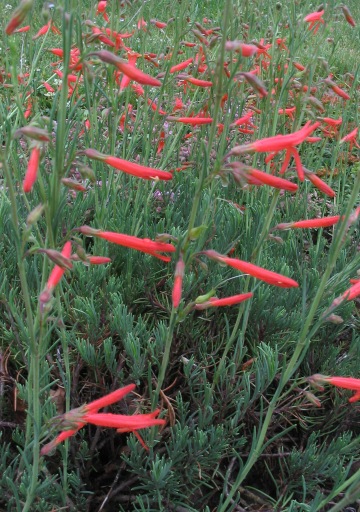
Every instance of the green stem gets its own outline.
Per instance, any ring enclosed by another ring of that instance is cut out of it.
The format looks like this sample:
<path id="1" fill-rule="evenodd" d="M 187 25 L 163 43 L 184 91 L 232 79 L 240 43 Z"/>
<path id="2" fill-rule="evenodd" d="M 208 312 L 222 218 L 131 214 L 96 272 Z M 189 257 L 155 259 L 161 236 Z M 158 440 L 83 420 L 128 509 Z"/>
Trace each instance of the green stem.
<path id="1" fill-rule="evenodd" d="M 276 190 L 273 195 L 269 209 L 261 232 L 259 238 L 259 240 L 251 256 L 251 262 L 255 262 L 259 252 L 265 239 L 268 235 L 270 227 L 271 222 L 273 218 L 276 206 L 279 198 L 280 190 Z"/>
<path id="2" fill-rule="evenodd" d="M 65 155 L 65 143 L 67 106 L 68 96 L 68 84 L 67 80 L 69 72 L 71 43 L 73 20 L 72 15 L 67 12 L 65 7 L 63 14 L 63 49 L 64 60 L 62 85 L 58 107 L 55 151 L 54 172 L 52 176 L 51 191 L 50 197 L 51 197 L 50 211 L 53 224 L 53 239 L 56 240 L 56 234 L 58 226 L 60 197 L 60 193 L 61 179 L 64 175 Z"/>
<path id="3" fill-rule="evenodd" d="M 163 355 L 162 362 L 159 373 L 157 381 L 157 385 L 154 399 L 153 401 L 155 405 L 157 403 L 161 388 L 164 381 L 167 368 L 169 360 L 173 336 L 176 320 L 177 315 L 176 314 L 176 309 L 172 308 L 167 335 L 165 342 L 164 354 Z"/>

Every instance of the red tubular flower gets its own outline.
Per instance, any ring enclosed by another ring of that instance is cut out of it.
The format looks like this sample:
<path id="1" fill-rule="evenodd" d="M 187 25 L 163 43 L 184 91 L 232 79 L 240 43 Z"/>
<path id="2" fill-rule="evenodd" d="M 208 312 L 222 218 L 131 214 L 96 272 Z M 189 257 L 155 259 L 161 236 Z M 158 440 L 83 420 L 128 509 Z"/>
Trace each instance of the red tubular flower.
<path id="1" fill-rule="evenodd" d="M 342 89 L 333 82 L 330 78 L 326 78 L 324 81 L 335 93 L 336 94 L 345 100 L 350 100 L 350 96 Z"/>
<path id="2" fill-rule="evenodd" d="M 305 168 L 303 168 L 305 175 L 306 178 L 317 188 L 328 196 L 331 197 L 335 197 L 335 191 L 314 173 L 310 171 Z"/>
<path id="3" fill-rule="evenodd" d="M 171 67 L 169 72 L 172 73 L 173 73 L 184 70 L 187 67 L 192 63 L 194 59 L 192 57 L 188 59 L 175 65 Z"/>
<path id="4" fill-rule="evenodd" d="M 180 258 L 176 265 L 174 283 L 172 293 L 172 299 L 173 307 L 176 308 L 179 306 L 181 300 L 182 290 L 182 284 L 184 275 L 185 265 L 183 260 L 181 256 L 180 257 Z"/>
<path id="5" fill-rule="evenodd" d="M 104 19 L 107 23 L 109 22 L 109 18 L 106 12 L 107 2 L 108 1 L 103 0 L 101 1 L 99 1 L 97 7 L 96 15 L 98 15 L 102 14 L 102 15 Z"/>
<path id="6" fill-rule="evenodd" d="M 32 150 L 24 180 L 23 181 L 23 189 L 25 193 L 29 193 L 31 191 L 34 184 L 36 180 L 39 166 L 40 158 L 40 147 L 36 146 Z"/>
<path id="7" fill-rule="evenodd" d="M 292 63 L 294 67 L 300 71 L 304 71 L 306 69 L 305 66 L 304 66 L 300 63 L 296 61 L 293 61 Z"/>
<path id="8" fill-rule="evenodd" d="M 89 263 L 93 265 L 100 265 L 109 263 L 112 261 L 111 258 L 100 256 L 89 256 L 88 259 Z"/>
<path id="9" fill-rule="evenodd" d="M 345 18 L 348 23 L 353 27 L 357 26 L 356 25 L 356 23 L 350 12 L 349 8 L 345 5 L 341 5 L 341 8 L 343 12 Z"/>
<path id="10" fill-rule="evenodd" d="M 47 288 L 51 291 L 60 281 L 65 271 L 65 269 L 57 265 L 56 265 L 52 271 L 49 277 L 47 284 Z M 65 258 L 70 258 L 71 254 L 71 242 L 68 240 L 65 244 L 61 253 Z"/>
<path id="11" fill-rule="evenodd" d="M 260 97 L 262 98 L 267 96 L 268 92 L 265 87 L 264 83 L 257 77 L 256 77 L 254 73 L 250 72 L 242 72 L 238 73 L 239 76 L 243 76 L 245 79 L 256 92 L 258 92 Z"/>
<path id="12" fill-rule="evenodd" d="M 208 250 L 201 253 L 206 255 L 206 256 L 219 262 L 225 264 L 250 275 L 269 284 L 276 286 L 285 288 L 292 287 L 297 287 L 299 286 L 297 282 L 287 277 L 265 269 L 244 261 L 235 258 L 231 258 L 221 254 L 213 250 Z"/>
<path id="13" fill-rule="evenodd" d="M 310 219 L 297 221 L 289 223 L 282 223 L 277 225 L 274 229 L 279 229 L 279 230 L 295 228 L 319 228 L 332 226 L 339 222 L 341 217 L 339 215 L 335 216 L 331 216 L 327 217 Z"/>
<path id="14" fill-rule="evenodd" d="M 349 402 L 354 402 L 360 400 L 360 380 L 352 377 L 342 377 L 334 376 L 330 377 L 319 374 L 315 374 L 307 380 L 312 383 L 317 384 L 321 384 L 328 383 L 340 388 L 352 390 L 356 393 L 349 399 Z"/>
<path id="15" fill-rule="evenodd" d="M 300 181 L 304 181 L 304 171 L 301 163 L 300 158 L 295 146 L 300 144 L 321 125 L 320 121 L 313 124 L 309 121 L 299 130 L 291 134 L 283 135 L 278 135 L 271 137 L 258 140 L 251 143 L 235 147 L 229 152 L 227 156 L 237 155 L 238 156 L 244 153 L 259 152 L 272 152 L 270 156 L 267 157 L 267 162 L 271 160 L 280 151 L 286 151 L 285 155 L 285 159 L 280 171 L 280 173 L 285 172 L 292 155 L 294 158 L 298 175 Z"/>
<path id="16" fill-rule="evenodd" d="M 98 160 L 106 163 L 112 167 L 116 169 L 131 175 L 145 179 L 149 180 L 153 180 L 157 178 L 163 180 L 171 180 L 173 175 L 169 172 L 151 168 L 134 163 L 112 156 L 105 155 L 93 149 L 86 149 L 79 154 L 85 154 L 88 158 Z"/>
<path id="17" fill-rule="evenodd" d="M 230 51 L 235 51 L 240 52 L 243 57 L 250 57 L 257 53 L 258 51 L 258 47 L 252 44 L 247 44 L 237 40 L 233 40 L 235 41 L 227 41 L 225 44 L 225 50 Z"/>
<path id="18" fill-rule="evenodd" d="M 151 413 L 145 414 L 141 414 L 130 416 L 105 413 L 86 413 L 82 416 L 81 421 L 99 426 L 115 428 L 119 429 L 122 433 L 153 426 L 160 426 L 165 424 L 165 420 L 157 419 L 156 418 L 160 411 L 156 410 Z"/>
<path id="19" fill-rule="evenodd" d="M 238 304 L 246 300 L 250 299 L 254 294 L 250 292 L 248 293 L 240 294 L 232 296 L 227 297 L 220 299 L 216 297 L 211 297 L 208 301 L 194 305 L 196 310 L 201 310 L 206 309 L 210 307 L 217 307 L 230 306 Z"/>
<path id="20" fill-rule="evenodd" d="M 134 67 L 135 69 L 136 63 L 138 58 L 142 55 L 136 52 L 128 52 L 128 63 L 129 65 Z M 131 79 L 128 75 L 124 74 L 123 75 L 120 84 L 120 91 L 124 90 L 129 84 L 131 80 Z M 116 72 L 119 73 L 121 72 Z"/>
<path id="21" fill-rule="evenodd" d="M 254 116 L 254 114 L 251 110 L 244 115 L 243 116 L 232 123 L 231 122 L 230 127 L 240 126 L 244 125 L 249 126 L 255 128 L 254 124 L 249 120 Z"/>
<path id="22" fill-rule="evenodd" d="M 136 388 L 135 384 L 129 384 L 129 385 L 114 391 L 98 399 L 91 402 L 85 406 L 86 412 L 91 413 L 97 413 L 99 409 L 106 407 L 115 403 L 122 399 L 125 396 L 131 392 Z"/>
<path id="23" fill-rule="evenodd" d="M 135 389 L 135 384 L 130 384 L 103 397 L 79 408 L 70 411 L 62 416 L 63 421 L 68 428 L 62 432 L 52 441 L 44 446 L 41 451 L 41 455 L 46 455 L 61 442 L 77 433 L 77 431 L 88 423 L 91 424 L 113 428 L 117 428 L 117 431 L 122 433 L 127 432 L 132 432 L 135 434 L 138 429 L 146 428 L 154 426 L 161 426 L 165 424 L 165 420 L 156 418 L 160 411 L 156 410 L 147 414 L 138 414 L 131 416 L 120 415 L 104 413 L 98 413 L 99 409 L 112 404 L 118 401 Z M 140 437 L 140 442 L 146 447 L 143 442 Z"/>
<path id="24" fill-rule="evenodd" d="M 304 18 L 304 21 L 307 22 L 319 21 L 322 17 L 324 13 L 324 10 L 319 10 L 321 11 L 316 11 L 309 14 Z"/>
<path id="25" fill-rule="evenodd" d="M 288 117 L 292 120 L 294 120 L 294 113 L 296 112 L 296 108 L 295 106 L 293 107 L 285 108 L 277 110 L 280 115 L 288 115 Z"/>
<path id="26" fill-rule="evenodd" d="M 89 56 L 96 56 L 102 61 L 113 65 L 119 69 L 123 73 L 133 80 L 139 83 L 144 85 L 157 86 L 161 86 L 161 82 L 140 70 L 134 66 L 128 63 L 111 52 L 105 50 L 89 53 Z"/>
<path id="27" fill-rule="evenodd" d="M 277 152 L 288 149 L 300 144 L 312 133 L 320 126 L 321 122 L 315 122 L 313 125 L 309 120 L 301 129 L 293 133 L 285 135 L 277 135 L 272 137 L 261 139 L 245 145 L 235 147 L 230 151 L 229 155 L 238 155 L 249 152 L 270 152 L 274 151 Z"/>
<path id="28" fill-rule="evenodd" d="M 318 11 L 311 13 L 304 18 L 304 21 L 309 23 L 309 28 L 310 32 L 313 28 L 314 29 L 313 33 L 316 34 L 320 26 L 320 24 L 324 24 L 324 21 L 322 17 L 325 11 L 321 10 L 322 11 Z"/>
<path id="29" fill-rule="evenodd" d="M 39 300 L 41 305 L 42 305 L 50 301 L 52 291 L 55 287 L 60 281 L 66 269 L 56 264 L 49 277 L 45 288 L 40 295 Z M 69 259 L 71 255 L 71 242 L 67 241 L 64 246 L 62 252 L 61 250 L 61 255 L 65 258 Z"/>
<path id="30" fill-rule="evenodd" d="M 325 312 L 322 316 L 327 316 L 328 314 L 332 312 L 333 309 L 337 307 L 345 301 L 351 301 L 358 297 L 360 294 L 360 280 L 355 280 L 355 283 L 352 283 L 352 286 L 346 290 L 343 294 L 336 298 L 334 300 L 330 306 Z"/>
<path id="31" fill-rule="evenodd" d="M 334 127 L 338 126 L 342 124 L 342 120 L 341 116 L 339 119 L 334 119 L 329 117 L 325 117 L 321 119 L 321 121 L 333 127 Z"/>
<path id="32" fill-rule="evenodd" d="M 167 23 L 163 22 L 160 21 L 155 19 L 151 19 L 150 22 L 151 23 L 157 27 L 157 28 L 162 29 L 166 28 L 167 27 Z"/>
<path id="33" fill-rule="evenodd" d="M 350 301 L 354 299 L 360 295 L 360 281 L 359 281 L 354 284 L 342 294 L 341 299 L 344 300 Z"/>
<path id="34" fill-rule="evenodd" d="M 88 226 L 82 226 L 76 230 L 87 236 L 95 236 L 103 239 L 115 244 L 134 249 L 151 255 L 165 262 L 169 262 L 172 259 L 159 253 L 164 252 L 175 252 L 176 248 L 172 245 L 167 243 L 153 241 L 149 239 L 144 239 L 129 235 L 122 234 L 114 232 L 103 231 L 94 229 Z"/>
<path id="35" fill-rule="evenodd" d="M 268 185 L 274 188 L 285 190 L 292 192 L 296 192 L 299 186 L 289 181 L 272 175 L 253 168 L 249 167 L 245 165 L 240 162 L 233 162 L 228 165 L 232 168 L 231 172 L 235 181 L 241 185 L 244 182 L 253 185 L 257 186 Z"/>
<path id="36" fill-rule="evenodd" d="M 12 33 L 14 34 L 17 33 L 21 33 L 28 32 L 30 29 L 31 28 L 30 25 L 28 25 L 23 27 L 22 27 L 13 31 Z"/>
<path id="37" fill-rule="evenodd" d="M 40 30 L 31 38 L 34 40 L 35 40 L 40 37 L 46 34 L 49 30 L 51 26 L 51 22 L 50 20 L 47 24 L 40 28 Z"/>
<path id="38" fill-rule="evenodd" d="M 341 144 L 346 142 L 350 142 L 350 151 L 351 151 L 354 145 L 359 149 L 360 149 L 360 145 L 357 143 L 358 127 L 355 128 L 355 129 L 351 131 L 348 135 L 344 136 L 340 141 Z"/>
<path id="39" fill-rule="evenodd" d="M 287 190 L 291 192 L 295 192 L 298 188 L 296 184 L 284 179 L 266 173 L 256 169 L 249 169 L 249 175 L 264 184 L 283 190 Z"/>
<path id="40" fill-rule="evenodd" d="M 199 125 L 210 124 L 213 122 L 213 118 L 207 117 L 195 117 L 197 116 L 191 117 L 179 117 L 169 116 L 165 119 L 168 121 L 173 121 L 185 124 L 189 124 L 193 126 Z"/>
<path id="41" fill-rule="evenodd" d="M 186 76 L 184 79 L 188 82 L 196 86 L 205 88 L 208 87 L 212 87 L 213 83 L 214 82 L 198 79 L 191 76 Z"/>

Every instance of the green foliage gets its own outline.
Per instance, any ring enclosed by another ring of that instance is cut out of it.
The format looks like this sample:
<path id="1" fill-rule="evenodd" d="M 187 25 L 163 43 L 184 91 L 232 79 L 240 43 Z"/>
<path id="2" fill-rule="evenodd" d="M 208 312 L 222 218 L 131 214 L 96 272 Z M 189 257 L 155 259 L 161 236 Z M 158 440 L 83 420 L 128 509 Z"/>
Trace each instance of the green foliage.
<path id="1" fill-rule="evenodd" d="M 86 510 L 227 512 L 232 510 L 337 511 L 358 500 L 359 433 L 356 404 L 347 404 L 348 390 L 311 388 L 307 378 L 313 374 L 359 376 L 359 301 L 344 301 L 332 310 L 343 322 L 331 323 L 324 316 L 335 299 L 343 294 L 359 270 L 359 224 L 302 230 L 279 231 L 278 224 L 334 215 L 350 216 L 359 201 L 359 150 L 338 141 L 359 124 L 358 99 L 360 5 L 354 0 L 347 3 L 358 24 L 354 29 L 345 20 L 340 6 L 331 0 L 325 4 L 324 22 L 316 34 L 309 31 L 303 17 L 319 8 L 308 2 L 186 0 L 180 1 L 106 2 L 110 23 L 96 14 L 96 3 L 84 0 L 80 10 L 73 0 L 60 0 L 54 8 L 34 1 L 28 33 L 4 34 L 16 1 L 9 0 L 0 23 L 3 37 L 0 59 L 0 188 L 0 425 L 4 430 L 0 442 L 0 509 L 10 511 Z M 316 173 L 337 192 L 335 197 L 327 197 L 307 180 L 298 182 L 292 160 L 283 177 L 299 184 L 296 194 L 243 182 L 227 172 L 229 164 L 237 162 L 277 175 L 284 159 L 284 151 L 268 161 L 269 152 L 228 156 L 231 148 L 278 134 L 290 134 L 320 117 L 321 142 L 297 144 L 302 165 Z M 130 383 L 136 383 L 136 391 L 100 412 L 132 416 L 158 409 L 167 426 L 140 430 L 141 440 L 131 432 L 82 424 L 74 412 L 62 415 Z M 161 87 L 145 86 L 141 96 L 130 85 L 120 92 L 116 68 L 92 54 L 105 49 L 127 59 L 126 45 L 141 55 L 135 66 L 161 81 Z M 76 229 L 83 225 L 145 239 L 166 241 L 176 247 L 168 264 L 144 252 L 79 233 Z M 201 252 L 211 249 L 295 279 L 300 287 L 287 289 L 268 285 L 261 280 L 210 259 Z M 174 172 L 172 181 L 142 180 L 82 154 L 89 148 L 142 165 Z M 71 240 L 72 266 L 49 291 L 46 283 L 55 266 L 42 249 L 59 251 Z M 221 298 L 251 291 L 254 297 L 238 306 L 197 310 L 195 300 L 211 293 Z M 39 143 L 42 150 L 37 180 L 31 192 L 25 194 L 22 185 L 33 145 Z M 260 54 L 249 58 L 224 50 L 225 41 L 257 41 Z M 45 456 L 38 451 L 61 431 L 81 427 L 77 433 Z M 180 305 L 174 307 L 173 294 L 175 265 L 182 258 L 185 267 Z M 213 124 L 194 127 L 172 121 L 170 116 L 213 116 Z M 42 143 L 16 133 L 23 126 L 39 127 L 49 133 L 49 142 Z M 107 28 L 123 34 L 134 31 L 133 38 L 123 38 L 120 48 L 106 46 Z M 262 96 L 240 74 L 255 70 L 269 93 Z M 324 80 L 329 76 L 352 96 L 349 101 L 340 100 Z M 31 39 L 49 19 L 62 31 Z M 214 82 L 212 87 L 202 88 L 186 82 L 183 73 Z M 231 124 L 246 113 L 252 112 L 250 130 L 246 132 Z M 343 119 L 339 131 L 327 133 L 324 118 Z M 86 255 L 111 257 L 111 263 L 99 267 L 90 263 Z M 178 76 L 169 68 L 191 57 L 195 60 Z M 64 186 L 63 177 L 86 187 L 86 193 L 76 192 Z M 68 68 L 78 81 L 68 83 L 53 71 Z M 79 52 L 81 71 L 68 60 L 76 46 Z M 44 207 L 34 222 L 28 217 L 41 203 Z M 169 22 L 163 30 L 154 26 L 153 18 Z M 279 111 L 295 106 L 293 119 Z M 63 59 L 51 53 L 50 48 L 64 49 Z M 146 31 L 136 27 L 142 17 L 147 24 Z M 293 66 L 294 60 L 306 66 L 302 72 Z M 45 91 L 44 80 L 54 88 L 55 93 Z M 94 34 L 92 26 L 100 27 L 104 34 Z M 180 98 L 184 107 L 175 110 Z M 40 298 L 48 290 L 49 300 Z"/>

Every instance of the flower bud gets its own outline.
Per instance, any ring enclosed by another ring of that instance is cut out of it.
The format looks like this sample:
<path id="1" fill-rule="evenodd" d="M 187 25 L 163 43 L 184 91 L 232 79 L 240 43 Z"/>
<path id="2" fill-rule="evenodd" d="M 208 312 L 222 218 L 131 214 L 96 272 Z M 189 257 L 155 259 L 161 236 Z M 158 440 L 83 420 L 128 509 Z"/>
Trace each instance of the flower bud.
<path id="1" fill-rule="evenodd" d="M 42 214 L 44 210 L 44 205 L 40 204 L 34 208 L 29 214 L 27 218 L 26 223 L 28 227 L 34 224 L 38 221 Z"/>
<path id="2" fill-rule="evenodd" d="M 212 297 L 215 295 L 216 291 L 215 289 L 211 289 L 207 294 L 199 296 L 195 299 L 195 303 L 197 304 L 201 304 L 206 302 Z"/>
<path id="3" fill-rule="evenodd" d="M 12 17 L 6 27 L 5 31 L 7 35 L 11 34 L 19 27 L 26 17 L 28 12 L 32 8 L 33 0 L 22 0 L 19 5 L 14 11 Z"/>
<path id="4" fill-rule="evenodd" d="M 64 269 L 72 269 L 73 266 L 71 260 L 59 252 L 55 250 L 51 249 L 38 249 L 37 252 L 46 254 L 55 264 Z"/>
<path id="5" fill-rule="evenodd" d="M 309 401 L 317 407 L 321 407 L 321 403 L 319 399 L 312 393 L 308 391 L 304 391 L 304 394 Z"/>
<path id="6" fill-rule="evenodd" d="M 19 129 L 15 132 L 14 137 L 17 138 L 23 135 L 32 139 L 39 141 L 49 142 L 51 140 L 47 131 L 38 127 L 32 125 L 28 125 Z"/>

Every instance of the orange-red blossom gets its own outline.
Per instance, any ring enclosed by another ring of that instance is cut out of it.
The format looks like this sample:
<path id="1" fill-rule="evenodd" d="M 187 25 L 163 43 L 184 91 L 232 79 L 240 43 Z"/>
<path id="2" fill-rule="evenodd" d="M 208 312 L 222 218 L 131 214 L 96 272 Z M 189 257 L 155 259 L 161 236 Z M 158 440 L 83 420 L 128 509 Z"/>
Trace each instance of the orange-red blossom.
<path id="1" fill-rule="evenodd" d="M 171 180 L 173 175 L 169 172 L 144 166 L 116 157 L 108 155 L 103 154 L 99 152 L 94 149 L 89 149 L 79 152 L 79 154 L 85 154 L 88 158 L 101 161 L 107 164 L 116 169 L 131 175 L 145 179 L 149 180 L 153 180 L 157 178 L 163 180 Z"/>
<path id="2" fill-rule="evenodd" d="M 271 152 L 266 161 L 273 159 L 276 154 L 281 151 L 285 151 L 285 159 L 279 173 L 284 173 L 293 155 L 298 175 L 300 181 L 304 181 L 304 171 L 301 163 L 299 154 L 295 147 L 305 141 L 306 138 L 318 128 L 321 124 L 319 121 L 312 124 L 309 120 L 301 129 L 293 133 L 285 135 L 281 134 L 267 138 L 257 140 L 251 143 L 234 147 L 227 156 L 238 156 L 245 153 L 260 152 Z"/>
<path id="3" fill-rule="evenodd" d="M 255 265 L 235 258 L 228 257 L 219 253 L 214 250 L 206 250 L 201 253 L 212 259 L 216 260 L 220 263 L 230 266 L 242 272 L 250 275 L 269 284 L 283 288 L 294 287 L 299 287 L 298 283 L 290 278 Z"/>
<path id="4" fill-rule="evenodd" d="M 304 21 L 309 23 L 309 28 L 310 32 L 314 28 L 313 33 L 316 34 L 320 26 L 320 24 L 324 24 L 324 21 L 322 17 L 325 11 L 323 10 L 319 10 L 321 11 L 316 11 L 309 14 L 304 18 Z"/>
<path id="5" fill-rule="evenodd" d="M 210 124 L 213 122 L 213 118 L 209 117 L 200 117 L 196 116 L 190 117 L 182 117 L 168 116 L 165 120 L 170 121 L 179 122 L 185 124 L 189 124 L 193 126 L 208 124 Z"/>
<path id="6" fill-rule="evenodd" d="M 360 295 L 360 281 L 358 281 L 349 288 L 340 296 L 335 299 L 334 300 L 329 309 L 330 311 L 335 307 L 336 307 L 346 300 L 348 301 L 352 301 L 353 300 Z"/>
<path id="7" fill-rule="evenodd" d="M 249 299 L 253 296 L 253 292 L 245 293 L 227 297 L 220 299 L 216 297 L 210 297 L 208 301 L 196 304 L 195 307 L 196 310 L 202 310 L 206 309 L 210 307 L 218 307 L 231 306 L 242 302 Z"/>
<path id="8" fill-rule="evenodd" d="M 335 225 L 341 218 L 338 214 L 337 216 L 331 216 L 319 218 L 309 219 L 291 222 L 289 223 L 282 223 L 277 225 L 274 229 L 284 230 L 294 228 L 318 228 L 327 227 Z"/>
<path id="9" fill-rule="evenodd" d="M 154 426 L 164 426 L 165 420 L 156 418 L 160 411 L 156 410 L 147 414 L 138 414 L 131 416 L 121 415 L 106 413 L 98 413 L 99 409 L 113 404 L 135 389 L 135 384 L 130 384 L 111 393 L 99 399 L 75 409 L 73 409 L 59 418 L 64 429 L 54 440 L 44 446 L 41 450 L 41 455 L 46 455 L 61 442 L 75 434 L 84 426 L 88 423 L 95 425 L 116 428 L 118 433 L 132 432 L 137 436 L 143 446 L 146 448 L 146 446 L 138 434 L 137 430 Z"/>
<path id="10" fill-rule="evenodd" d="M 334 376 L 330 377 L 319 374 L 315 374 L 308 379 L 310 383 L 317 384 L 323 384 L 328 383 L 340 388 L 352 390 L 356 393 L 349 399 L 349 402 L 354 402 L 360 400 L 360 380 L 352 377 L 342 377 Z"/>
<path id="11" fill-rule="evenodd" d="M 75 229 L 78 231 L 87 236 L 93 236 L 104 239 L 112 243 L 134 249 L 151 255 L 163 261 L 168 262 L 172 259 L 168 256 L 161 255 L 160 252 L 175 252 L 176 248 L 172 245 L 168 243 L 154 241 L 146 238 L 144 239 L 129 235 L 113 232 L 97 230 L 85 225 Z"/>
<path id="12" fill-rule="evenodd" d="M 245 165 L 240 162 L 231 162 L 228 166 L 232 168 L 231 172 L 235 181 L 241 185 L 243 181 L 249 184 L 258 186 L 267 185 L 277 189 L 286 190 L 292 192 L 296 192 L 298 188 L 298 185 L 289 181 L 253 168 L 249 167 Z"/>
<path id="13" fill-rule="evenodd" d="M 335 197 L 335 191 L 314 173 L 303 167 L 304 173 L 305 173 L 305 177 L 318 189 L 330 197 Z"/>
<path id="14" fill-rule="evenodd" d="M 328 216 L 326 217 L 309 219 L 285 223 L 278 224 L 274 229 L 279 229 L 302 228 L 317 228 L 328 227 L 337 224 L 339 221 L 344 219 L 344 216 L 337 215 L 335 216 Z M 349 225 L 353 224 L 356 221 L 360 214 L 360 206 L 355 209 L 355 210 L 350 216 L 348 221 Z"/>
<path id="15" fill-rule="evenodd" d="M 111 64 L 118 68 L 122 73 L 126 75 L 131 79 L 139 83 L 144 85 L 157 86 L 161 86 L 161 82 L 140 70 L 126 61 L 120 58 L 113 53 L 106 50 L 102 50 L 95 52 L 89 53 L 89 56 L 95 56 L 99 58 L 103 62 Z"/>
<path id="16" fill-rule="evenodd" d="M 27 170 L 23 182 L 23 189 L 25 193 L 29 193 L 32 189 L 33 186 L 36 180 L 39 166 L 40 158 L 41 151 L 39 146 L 35 146 L 32 150 L 28 164 Z"/>
<path id="17" fill-rule="evenodd" d="M 49 302 L 53 290 L 60 281 L 65 271 L 64 267 L 59 265 L 55 265 L 49 277 L 45 288 L 40 295 L 39 300 L 41 304 Z M 62 249 L 61 254 L 64 258 L 69 259 L 71 255 L 71 242 L 67 241 Z M 71 262 L 69 267 L 71 268 Z"/>
<path id="18" fill-rule="evenodd" d="M 345 136 L 340 140 L 340 144 L 347 142 L 350 142 L 350 151 L 351 151 L 354 145 L 359 149 L 360 149 L 360 146 L 357 141 L 358 131 L 358 127 L 357 127 Z"/>
<path id="19" fill-rule="evenodd" d="M 185 268 L 185 264 L 183 260 L 181 254 L 180 257 L 176 265 L 175 271 L 175 275 L 172 293 L 172 299 L 173 307 L 176 308 L 179 306 L 181 300 L 182 292 L 182 286 Z"/>

